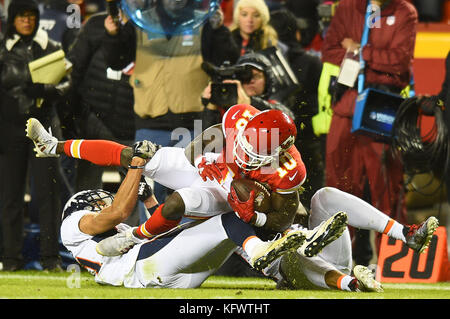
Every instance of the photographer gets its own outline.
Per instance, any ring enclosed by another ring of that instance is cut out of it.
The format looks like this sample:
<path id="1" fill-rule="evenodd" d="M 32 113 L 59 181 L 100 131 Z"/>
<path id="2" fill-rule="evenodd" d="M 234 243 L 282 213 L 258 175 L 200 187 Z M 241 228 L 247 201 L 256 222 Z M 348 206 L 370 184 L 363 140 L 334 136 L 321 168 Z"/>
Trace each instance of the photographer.
<path id="1" fill-rule="evenodd" d="M 249 104 L 261 110 L 274 109 L 279 109 L 295 119 L 294 114 L 284 105 L 270 98 L 274 93 L 274 81 L 270 61 L 263 54 L 257 53 L 249 53 L 239 58 L 236 64 L 228 67 L 224 66 L 218 68 L 207 64 L 203 64 L 203 69 L 211 76 L 212 80 L 204 90 L 202 96 L 202 102 L 205 107 L 203 114 L 203 127 L 207 127 L 221 122 L 222 115 L 231 106 L 237 104 Z"/>

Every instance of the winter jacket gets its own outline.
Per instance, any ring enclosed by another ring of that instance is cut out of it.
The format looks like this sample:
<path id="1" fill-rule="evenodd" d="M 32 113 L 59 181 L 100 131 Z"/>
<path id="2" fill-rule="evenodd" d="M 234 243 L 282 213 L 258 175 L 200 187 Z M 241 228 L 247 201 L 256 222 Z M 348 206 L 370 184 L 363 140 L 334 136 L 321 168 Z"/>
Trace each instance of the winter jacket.
<path id="1" fill-rule="evenodd" d="M 390 0 L 386 7 L 381 8 L 380 28 L 376 24 L 370 29 L 368 43 L 363 49 L 363 58 L 366 62 L 365 75 L 367 84 L 382 84 L 397 87 L 401 89 L 409 84 L 411 73 L 411 65 L 414 51 L 417 20 L 417 12 L 413 5 L 404 0 Z M 346 51 L 341 45 L 341 41 L 345 38 L 351 38 L 356 42 L 360 43 L 362 35 L 367 1 L 355 0 L 344 0 L 340 2 L 327 33 L 322 49 L 322 60 L 340 66 Z"/>
<path id="2" fill-rule="evenodd" d="M 25 92 L 32 83 L 31 76 L 28 66 L 30 62 L 59 50 L 60 45 L 50 39 L 44 30 L 39 29 L 33 38 L 27 40 L 15 34 L 13 38 L 9 38 L 5 37 L 0 44 L 0 87 L 1 91 L 0 102 L 0 118 L 23 129 L 26 121 L 29 117 L 35 117 L 45 124 L 49 123 L 52 114 L 52 102 L 60 96 L 64 92 L 50 85 L 47 86 L 47 92 L 43 103 L 38 108 L 36 99 L 29 96 Z"/>
<path id="3" fill-rule="evenodd" d="M 117 36 L 106 35 L 104 39 L 103 48 L 108 65 L 115 70 L 121 69 L 134 60 L 136 64 L 130 82 L 133 89 L 135 100 L 134 110 L 136 114 L 136 129 L 147 128 L 169 130 L 178 127 L 193 128 L 195 119 L 200 119 L 204 108 L 201 102 L 201 95 L 208 82 L 208 76 L 201 68 L 201 63 L 205 60 L 220 65 L 225 57 L 224 53 L 232 47 L 231 36 L 214 36 L 225 31 L 225 27 L 214 30 L 210 29 L 210 34 L 192 35 L 192 45 L 185 45 L 187 39 L 183 36 L 175 36 L 149 40 L 147 34 L 140 29 L 136 29 L 129 21 L 119 32 Z M 236 51 L 232 50 L 230 60 L 236 55 Z M 228 42 L 223 41 L 228 38 Z"/>
<path id="4" fill-rule="evenodd" d="M 103 13 L 92 16 L 86 23 L 79 34 L 68 55 L 68 59 L 73 63 L 72 78 L 72 85 L 76 94 L 76 99 L 80 101 L 76 107 L 84 108 L 81 113 L 85 114 L 92 113 L 99 119 L 102 124 L 106 126 L 117 139 L 124 140 L 133 140 L 135 135 L 133 105 L 134 103 L 133 90 L 129 83 L 129 75 L 120 71 L 116 72 L 109 70 L 100 46 L 104 35 L 104 21 L 107 15 Z M 117 76 L 116 80 L 113 76 Z"/>

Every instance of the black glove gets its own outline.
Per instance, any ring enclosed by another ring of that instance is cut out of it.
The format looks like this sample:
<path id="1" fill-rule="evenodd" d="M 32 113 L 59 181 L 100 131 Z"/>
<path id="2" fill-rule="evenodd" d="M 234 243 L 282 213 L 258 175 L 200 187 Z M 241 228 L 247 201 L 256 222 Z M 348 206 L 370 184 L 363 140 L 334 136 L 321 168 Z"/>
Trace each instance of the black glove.
<path id="1" fill-rule="evenodd" d="M 43 98 L 45 94 L 45 85 L 41 83 L 28 83 L 25 88 L 24 91 L 27 96 L 31 98 Z"/>
<path id="2" fill-rule="evenodd" d="M 25 94 L 29 97 L 34 99 L 39 98 L 48 98 L 56 94 L 56 89 L 54 85 L 49 84 L 37 83 L 30 83 L 32 82 L 28 83 L 24 89 Z"/>
<path id="3" fill-rule="evenodd" d="M 139 200 L 143 202 L 153 195 L 153 191 L 149 184 L 146 181 L 144 176 L 141 176 L 141 180 L 139 184 L 138 197 Z"/>

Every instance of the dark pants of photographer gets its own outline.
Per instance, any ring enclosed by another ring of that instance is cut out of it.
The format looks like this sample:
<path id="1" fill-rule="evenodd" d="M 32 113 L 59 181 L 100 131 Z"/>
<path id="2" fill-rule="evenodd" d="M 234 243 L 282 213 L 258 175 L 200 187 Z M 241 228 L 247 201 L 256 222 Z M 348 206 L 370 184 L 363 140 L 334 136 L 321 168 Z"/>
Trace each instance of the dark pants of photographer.
<path id="1" fill-rule="evenodd" d="M 54 268 L 59 261 L 59 233 L 61 212 L 59 192 L 59 175 L 57 158 L 36 158 L 33 150 L 34 145 L 23 133 L 23 126 L 10 126 L 6 131 L 8 136 L 3 136 L 8 141 L 4 146 L 4 153 L 0 155 L 0 169 L 2 173 L 0 195 L 1 212 L 3 239 L 3 260 L 4 270 L 11 270 L 20 269 L 23 265 L 23 258 L 22 253 L 24 229 L 24 195 L 26 186 L 28 167 L 35 183 L 36 194 L 39 211 L 40 239 L 40 255 L 43 268 L 50 269 Z"/>

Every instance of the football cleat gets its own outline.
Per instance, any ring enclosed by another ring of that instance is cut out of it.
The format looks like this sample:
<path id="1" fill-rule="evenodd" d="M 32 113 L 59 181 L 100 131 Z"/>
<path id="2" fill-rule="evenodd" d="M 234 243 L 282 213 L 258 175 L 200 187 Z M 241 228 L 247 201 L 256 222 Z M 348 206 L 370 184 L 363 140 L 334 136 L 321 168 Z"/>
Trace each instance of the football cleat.
<path id="1" fill-rule="evenodd" d="M 318 226 L 311 230 L 304 230 L 306 237 L 305 241 L 299 248 L 297 252 L 306 257 L 311 257 L 315 256 L 322 251 L 323 248 L 341 236 L 345 230 L 347 225 L 347 213 L 340 211 L 332 216 L 327 220 L 323 222 Z"/>
<path id="2" fill-rule="evenodd" d="M 135 245 L 143 241 L 133 235 L 133 230 L 138 227 L 134 227 L 127 230 L 123 232 L 120 232 L 114 235 L 109 237 L 102 240 L 96 245 L 96 249 L 97 253 L 103 256 L 109 256 L 107 257 L 117 256 L 121 255 L 127 252 Z"/>
<path id="3" fill-rule="evenodd" d="M 373 273 L 370 269 L 366 267 L 361 265 L 354 266 L 353 272 L 354 276 L 357 280 L 353 286 L 351 291 L 372 292 L 383 292 L 384 290 L 380 282 L 376 281 L 374 277 Z"/>
<path id="4" fill-rule="evenodd" d="M 405 235 L 406 241 L 406 245 L 416 251 L 421 253 L 428 247 L 432 237 L 439 225 L 438 221 L 435 217 L 431 216 L 427 220 L 423 222 L 419 225 L 415 225 L 405 226 L 409 232 Z"/>
<path id="5" fill-rule="evenodd" d="M 40 122 L 34 118 L 29 118 L 26 124 L 26 136 L 32 140 L 35 145 L 34 151 L 36 152 L 36 157 L 59 157 L 59 154 L 56 154 L 56 150 L 58 142 L 56 137 L 52 136 L 50 127 L 48 133 Z"/>
<path id="6" fill-rule="evenodd" d="M 287 252 L 291 250 L 295 250 L 302 244 L 305 239 L 305 236 L 302 230 L 296 230 L 298 231 L 293 231 L 278 239 L 271 242 L 266 242 L 262 243 L 256 252 L 251 260 L 252 266 L 257 270 L 262 270 L 275 260 Z"/>

